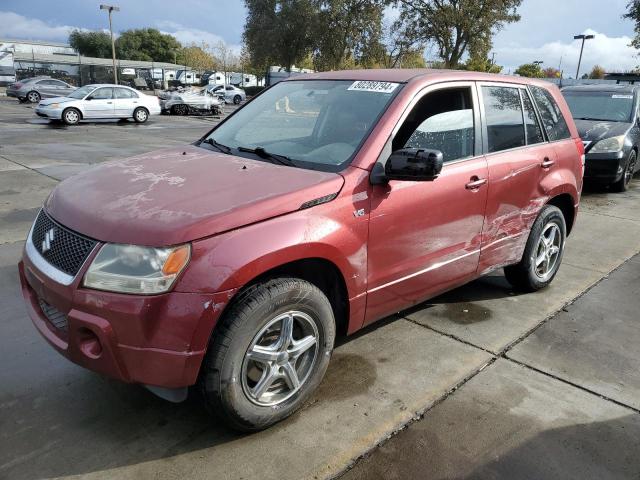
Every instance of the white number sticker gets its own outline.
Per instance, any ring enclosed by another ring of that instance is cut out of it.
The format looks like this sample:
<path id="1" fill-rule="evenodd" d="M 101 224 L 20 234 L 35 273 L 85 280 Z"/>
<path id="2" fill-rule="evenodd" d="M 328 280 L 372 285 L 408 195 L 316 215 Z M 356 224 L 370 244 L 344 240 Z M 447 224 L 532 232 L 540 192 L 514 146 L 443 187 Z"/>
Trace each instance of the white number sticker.
<path id="1" fill-rule="evenodd" d="M 356 81 L 347 89 L 353 91 L 362 91 L 382 93 L 391 93 L 397 88 L 399 84 L 391 82 L 371 81 Z"/>

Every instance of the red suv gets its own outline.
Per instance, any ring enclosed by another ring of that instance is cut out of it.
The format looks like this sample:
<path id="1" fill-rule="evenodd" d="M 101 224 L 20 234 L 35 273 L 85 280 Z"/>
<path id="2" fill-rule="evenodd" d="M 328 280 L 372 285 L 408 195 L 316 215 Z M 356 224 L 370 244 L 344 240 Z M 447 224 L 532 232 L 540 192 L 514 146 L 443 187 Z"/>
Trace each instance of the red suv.
<path id="1" fill-rule="evenodd" d="M 142 384 L 160 396 L 178 402 L 186 397 L 188 387 L 197 385 L 209 407 L 237 429 L 262 429 L 294 413 L 322 380 L 338 334 L 350 334 L 375 321 L 502 267 L 513 286 L 530 292 L 549 285 L 560 267 L 566 238 L 576 218 L 582 184 L 583 146 L 565 102 L 556 87 L 536 80 L 466 72 L 418 70 L 363 70 L 312 74 L 281 82 L 264 91 L 194 144 L 107 163 L 59 184 L 47 199 L 30 232 L 19 269 L 26 306 L 37 329 L 62 354 L 82 366 L 126 382 Z"/>

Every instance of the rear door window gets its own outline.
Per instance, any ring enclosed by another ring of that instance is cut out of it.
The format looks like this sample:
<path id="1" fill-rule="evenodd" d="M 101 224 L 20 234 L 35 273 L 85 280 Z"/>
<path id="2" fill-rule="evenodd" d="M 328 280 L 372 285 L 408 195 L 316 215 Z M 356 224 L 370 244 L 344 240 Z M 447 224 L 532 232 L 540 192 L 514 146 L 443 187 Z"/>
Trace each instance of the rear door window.
<path id="1" fill-rule="evenodd" d="M 531 100 L 527 91 L 522 89 L 521 92 L 523 101 L 525 116 L 524 114 L 527 142 L 527 144 L 530 145 L 544 142 L 544 138 L 541 126 L 540 125 Z"/>
<path id="2" fill-rule="evenodd" d="M 520 147 L 526 145 L 522 106 L 520 99 L 519 89 L 512 87 L 482 86 L 482 93 L 485 115 L 485 121 L 487 130 L 488 152 L 491 153 Z"/>
<path id="3" fill-rule="evenodd" d="M 544 127 L 550 140 L 553 141 L 571 138 L 570 131 L 559 107 L 550 92 L 541 87 L 531 86 L 531 92 L 540 113 Z"/>
<path id="4" fill-rule="evenodd" d="M 138 97 L 137 93 L 134 92 L 125 88 L 115 88 L 115 94 L 116 98 L 121 99 L 139 98 Z"/>

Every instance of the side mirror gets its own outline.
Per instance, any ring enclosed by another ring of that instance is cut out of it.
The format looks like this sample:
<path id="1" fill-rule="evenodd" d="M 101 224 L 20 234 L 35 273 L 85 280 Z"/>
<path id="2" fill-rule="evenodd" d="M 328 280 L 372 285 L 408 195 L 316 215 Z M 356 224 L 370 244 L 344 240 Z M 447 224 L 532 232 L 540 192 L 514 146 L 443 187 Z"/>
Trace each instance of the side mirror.
<path id="1" fill-rule="evenodd" d="M 443 165 L 443 155 L 441 151 L 436 150 L 412 148 L 404 148 L 393 152 L 388 159 L 385 165 L 385 177 L 389 180 L 422 181 L 432 181 L 436 179 L 441 172 Z"/>
<path id="2" fill-rule="evenodd" d="M 93 97 L 91 96 L 89 96 L 84 99 L 87 101 L 89 101 L 93 99 Z"/>

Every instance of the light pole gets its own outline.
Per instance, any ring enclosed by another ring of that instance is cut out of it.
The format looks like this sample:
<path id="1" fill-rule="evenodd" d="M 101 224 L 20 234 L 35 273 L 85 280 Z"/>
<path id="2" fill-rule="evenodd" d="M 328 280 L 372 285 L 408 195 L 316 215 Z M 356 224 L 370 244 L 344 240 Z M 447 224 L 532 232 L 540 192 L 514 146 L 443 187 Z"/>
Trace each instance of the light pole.
<path id="1" fill-rule="evenodd" d="M 588 35 L 580 34 L 582 35 L 578 35 L 574 36 L 574 40 L 582 40 L 579 61 L 577 69 L 576 78 L 577 81 L 579 79 L 579 75 L 583 53 L 585 42 L 587 40 L 593 39 L 596 37 L 593 35 Z"/>
<path id="2" fill-rule="evenodd" d="M 108 12 L 110 32 L 112 48 L 112 55 L 114 78 L 114 82 L 117 86 L 118 82 L 116 64 L 115 45 L 113 36 L 112 23 L 112 12 L 121 10 L 116 6 L 112 6 L 104 4 L 100 4 L 100 10 L 107 10 Z"/>

